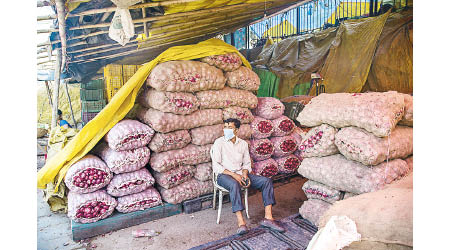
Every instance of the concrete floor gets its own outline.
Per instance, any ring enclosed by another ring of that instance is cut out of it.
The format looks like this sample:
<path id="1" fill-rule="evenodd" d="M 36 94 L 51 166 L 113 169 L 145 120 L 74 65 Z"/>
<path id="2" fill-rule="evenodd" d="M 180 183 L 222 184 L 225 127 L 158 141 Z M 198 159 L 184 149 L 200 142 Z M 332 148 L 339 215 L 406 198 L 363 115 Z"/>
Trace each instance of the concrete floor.
<path id="1" fill-rule="evenodd" d="M 37 249 L 45 250 L 50 249 L 134 249 L 187 249 L 235 234 L 237 227 L 235 215 L 231 211 L 231 202 L 223 205 L 220 225 L 216 224 L 217 210 L 208 209 L 191 214 L 181 214 L 146 223 L 77 242 L 71 241 L 70 219 L 64 214 L 55 214 L 50 211 L 48 206 L 42 199 L 42 190 L 37 190 L 38 215 L 37 222 Z M 275 188 L 275 196 L 277 203 L 273 210 L 274 218 L 280 219 L 296 213 L 301 204 L 306 198 L 300 190 L 302 185 L 306 180 L 296 176 L 290 183 Z M 247 219 L 247 223 L 251 228 L 257 227 L 259 222 L 264 216 L 264 209 L 260 192 L 249 197 L 249 212 L 251 219 Z M 162 234 L 152 238 L 145 237 L 139 238 L 132 238 L 132 229 L 154 229 Z M 38 169 L 43 166 L 38 165 Z"/>

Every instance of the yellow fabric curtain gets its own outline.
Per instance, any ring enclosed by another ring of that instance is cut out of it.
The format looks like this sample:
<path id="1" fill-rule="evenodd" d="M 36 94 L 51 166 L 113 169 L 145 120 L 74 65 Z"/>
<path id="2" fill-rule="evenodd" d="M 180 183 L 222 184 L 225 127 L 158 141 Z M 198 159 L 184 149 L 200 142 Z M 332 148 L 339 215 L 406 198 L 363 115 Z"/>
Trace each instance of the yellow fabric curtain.
<path id="1" fill-rule="evenodd" d="M 165 51 L 152 61 L 145 64 L 135 73 L 111 100 L 106 107 L 79 132 L 61 151 L 48 161 L 42 169 L 37 173 L 37 187 L 41 189 L 45 189 L 47 183 L 54 183 L 56 176 L 58 179 L 55 188 L 55 192 L 58 191 L 58 187 L 70 166 L 88 153 L 116 123 L 123 119 L 132 108 L 134 104 L 139 90 L 152 70 L 157 64 L 168 61 L 177 60 L 189 60 L 232 52 L 239 54 L 245 66 L 251 69 L 249 62 L 240 54 L 236 48 L 218 39 L 213 38 L 193 45 L 178 46 L 170 48 Z"/>

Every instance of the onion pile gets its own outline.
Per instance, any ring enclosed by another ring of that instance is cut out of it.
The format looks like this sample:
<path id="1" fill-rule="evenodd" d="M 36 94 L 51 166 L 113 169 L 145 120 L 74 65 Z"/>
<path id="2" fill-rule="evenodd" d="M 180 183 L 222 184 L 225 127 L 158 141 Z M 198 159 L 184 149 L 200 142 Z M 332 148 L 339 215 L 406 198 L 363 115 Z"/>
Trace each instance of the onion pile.
<path id="1" fill-rule="evenodd" d="M 142 147 L 147 145 L 150 141 L 154 135 L 155 131 L 147 125 L 135 120 L 126 119 L 117 123 L 104 137 L 106 142 L 108 142 L 109 147 L 116 151 L 121 151 L 133 149 Z"/>
<path id="2" fill-rule="evenodd" d="M 252 169 L 255 174 L 258 175 L 270 178 L 278 174 L 278 165 L 274 159 L 270 158 L 267 159 L 262 161 L 254 162 L 253 167 L 253 169 Z"/>
<path id="3" fill-rule="evenodd" d="M 274 126 L 272 122 L 272 121 L 265 119 L 261 117 L 255 116 L 255 119 L 252 121 L 250 125 L 253 131 L 253 132 L 252 136 L 257 139 L 267 138 L 271 136 L 274 130 Z"/>
<path id="4" fill-rule="evenodd" d="M 101 159 L 94 155 L 88 154 L 81 159 L 77 162 L 72 165 L 67 172 L 64 180 L 67 187 L 72 191 L 78 193 L 87 193 L 95 191 L 100 189 L 108 184 L 112 178 L 112 174 L 110 170 L 107 166 Z"/>
<path id="5" fill-rule="evenodd" d="M 270 140 L 274 146 L 274 151 L 273 156 L 277 157 L 281 157 L 289 155 L 293 153 L 297 148 L 297 144 L 295 138 L 291 136 L 286 136 L 282 137 L 271 137 Z"/>
<path id="6" fill-rule="evenodd" d="M 80 194 L 73 192 L 69 192 L 68 197 L 68 217 L 79 223 L 91 223 L 107 217 L 112 214 L 113 210 L 117 206 L 117 202 L 114 198 L 110 196 L 103 190 L 99 190 L 91 193 Z"/>
<path id="7" fill-rule="evenodd" d="M 271 157 L 274 152 L 274 147 L 272 143 L 269 139 L 257 139 L 255 140 L 251 140 L 249 146 L 250 144 L 250 148 L 249 152 L 252 159 L 256 161 L 260 161 L 265 160 Z"/>
<path id="8" fill-rule="evenodd" d="M 278 136 L 276 137 L 285 136 L 291 134 L 296 126 L 292 120 L 285 116 L 280 116 L 279 118 L 272 120 L 272 122 L 274 126 L 274 130 L 272 134 L 272 136 Z"/>
<path id="9" fill-rule="evenodd" d="M 301 163 L 301 160 L 296 156 L 292 154 L 285 157 L 278 158 L 274 158 L 277 163 L 279 172 L 281 173 L 285 173 L 287 174 L 295 172 Z"/>

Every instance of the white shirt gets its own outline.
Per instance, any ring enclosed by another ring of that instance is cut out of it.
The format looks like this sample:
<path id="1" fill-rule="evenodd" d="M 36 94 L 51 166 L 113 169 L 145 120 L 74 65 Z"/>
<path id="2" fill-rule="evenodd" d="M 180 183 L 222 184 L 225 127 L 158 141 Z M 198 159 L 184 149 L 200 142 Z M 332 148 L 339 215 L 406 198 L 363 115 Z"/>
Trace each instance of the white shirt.
<path id="1" fill-rule="evenodd" d="M 235 173 L 242 174 L 242 169 L 247 169 L 250 174 L 252 170 L 251 167 L 251 161 L 249 153 L 248 143 L 245 141 L 237 137 L 235 143 L 230 140 L 226 140 L 224 136 L 220 137 L 221 138 L 216 139 L 210 151 L 212 162 L 213 171 L 218 174 L 222 173 L 226 169 L 230 171 Z"/>

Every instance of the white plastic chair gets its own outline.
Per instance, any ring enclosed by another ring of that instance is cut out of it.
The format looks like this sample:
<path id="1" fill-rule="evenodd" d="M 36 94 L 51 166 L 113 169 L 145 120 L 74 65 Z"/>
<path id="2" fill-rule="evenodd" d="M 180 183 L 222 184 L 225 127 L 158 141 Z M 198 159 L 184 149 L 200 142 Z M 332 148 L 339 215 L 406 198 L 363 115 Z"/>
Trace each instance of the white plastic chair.
<path id="1" fill-rule="evenodd" d="M 224 194 L 229 193 L 229 191 L 223 187 L 217 184 L 217 177 L 216 173 L 213 172 L 213 176 L 212 176 L 214 188 L 213 204 L 213 208 L 215 211 L 216 207 L 216 197 L 217 189 L 219 192 L 219 204 L 218 211 L 217 224 L 219 224 L 220 220 L 223 198 Z M 248 206 L 248 188 L 242 187 L 241 190 L 244 190 L 244 201 L 247 218 L 249 219 Z"/>

